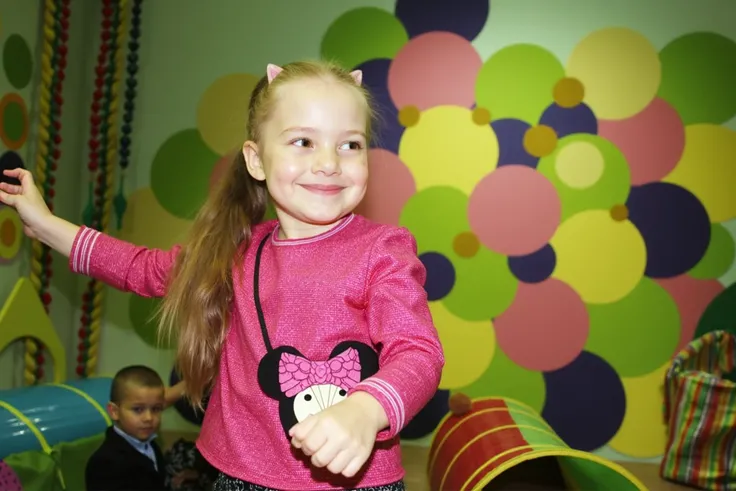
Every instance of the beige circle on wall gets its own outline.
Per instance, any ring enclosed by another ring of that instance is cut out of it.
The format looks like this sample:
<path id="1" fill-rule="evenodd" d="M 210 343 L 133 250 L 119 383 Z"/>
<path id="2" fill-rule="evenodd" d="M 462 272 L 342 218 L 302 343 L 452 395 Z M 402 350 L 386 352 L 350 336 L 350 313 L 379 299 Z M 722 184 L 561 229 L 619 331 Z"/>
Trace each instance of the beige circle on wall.
<path id="1" fill-rule="evenodd" d="M 569 187 L 577 189 L 585 189 L 595 184 L 602 176 L 605 166 L 604 158 L 596 146 L 588 142 L 581 141 L 572 143 L 560 149 L 555 160 L 555 171 L 561 181 Z"/>

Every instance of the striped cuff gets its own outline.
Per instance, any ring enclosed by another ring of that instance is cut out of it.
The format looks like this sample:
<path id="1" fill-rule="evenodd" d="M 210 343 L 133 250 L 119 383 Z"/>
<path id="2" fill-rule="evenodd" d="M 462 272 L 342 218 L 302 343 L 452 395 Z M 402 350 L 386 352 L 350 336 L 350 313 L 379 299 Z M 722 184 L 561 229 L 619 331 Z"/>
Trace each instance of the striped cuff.
<path id="1" fill-rule="evenodd" d="M 364 380 L 357 385 L 353 390 L 366 392 L 376 398 L 383 408 L 389 421 L 386 440 L 400 433 L 405 424 L 405 409 L 403 401 L 399 396 L 394 387 L 387 382 L 379 378 L 373 377 Z"/>
<path id="2" fill-rule="evenodd" d="M 90 275 L 90 262 L 94 246 L 101 233 L 94 229 L 82 226 L 74 241 L 69 261 L 70 267 L 73 272 L 79 274 L 86 275 Z"/>

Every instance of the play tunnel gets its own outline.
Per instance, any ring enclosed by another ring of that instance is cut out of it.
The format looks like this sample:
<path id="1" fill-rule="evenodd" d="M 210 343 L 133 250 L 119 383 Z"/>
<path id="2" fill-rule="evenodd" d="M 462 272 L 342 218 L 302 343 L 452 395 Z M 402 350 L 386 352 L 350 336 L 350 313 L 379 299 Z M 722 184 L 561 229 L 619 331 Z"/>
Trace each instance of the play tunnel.
<path id="1" fill-rule="evenodd" d="M 0 461 L 10 455 L 33 450 L 50 453 L 51 448 L 60 443 L 71 442 L 103 433 L 111 423 L 105 407 L 109 400 L 112 378 L 100 377 L 67 382 L 63 384 L 50 384 L 0 391 Z"/>
<path id="2" fill-rule="evenodd" d="M 438 427 L 430 448 L 428 469 L 431 491 L 464 491 L 517 490 L 521 491 L 548 490 L 647 491 L 646 487 L 634 476 L 618 464 L 589 453 L 573 449 L 564 443 L 538 413 L 524 404 L 513 400 L 501 398 L 483 398 L 472 400 L 466 398 L 465 408 L 445 417 Z"/>

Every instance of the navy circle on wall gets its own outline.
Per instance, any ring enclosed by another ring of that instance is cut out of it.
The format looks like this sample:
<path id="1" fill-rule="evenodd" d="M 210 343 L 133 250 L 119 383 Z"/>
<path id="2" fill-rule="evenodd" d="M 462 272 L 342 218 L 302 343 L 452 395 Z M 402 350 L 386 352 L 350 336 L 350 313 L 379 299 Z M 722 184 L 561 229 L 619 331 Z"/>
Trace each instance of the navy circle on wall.
<path id="1" fill-rule="evenodd" d="M 449 412 L 449 404 L 450 392 L 447 390 L 439 389 L 432 398 L 404 428 L 399 435 L 403 439 L 412 440 L 422 438 L 430 434 L 436 429 L 440 422 Z"/>

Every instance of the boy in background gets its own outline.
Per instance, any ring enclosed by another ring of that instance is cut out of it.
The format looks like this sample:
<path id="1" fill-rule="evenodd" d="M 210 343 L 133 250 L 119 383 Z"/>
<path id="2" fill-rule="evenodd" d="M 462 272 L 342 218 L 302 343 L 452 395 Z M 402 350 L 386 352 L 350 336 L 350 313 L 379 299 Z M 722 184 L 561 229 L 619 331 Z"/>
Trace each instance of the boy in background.
<path id="1" fill-rule="evenodd" d="M 120 369 L 113 379 L 110 398 L 107 409 L 114 424 L 107 429 L 103 443 L 88 461 L 85 473 L 87 491 L 135 491 L 139 490 L 152 491 L 166 490 L 166 473 L 163 455 L 156 439 L 161 423 L 161 414 L 168 404 L 166 391 L 163 381 L 155 371 L 145 366 L 136 365 Z"/>

